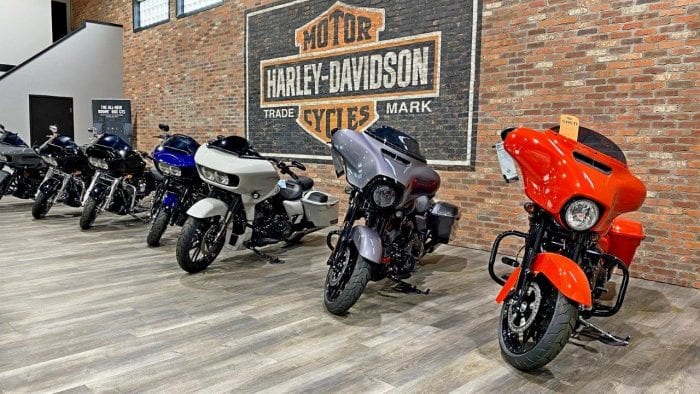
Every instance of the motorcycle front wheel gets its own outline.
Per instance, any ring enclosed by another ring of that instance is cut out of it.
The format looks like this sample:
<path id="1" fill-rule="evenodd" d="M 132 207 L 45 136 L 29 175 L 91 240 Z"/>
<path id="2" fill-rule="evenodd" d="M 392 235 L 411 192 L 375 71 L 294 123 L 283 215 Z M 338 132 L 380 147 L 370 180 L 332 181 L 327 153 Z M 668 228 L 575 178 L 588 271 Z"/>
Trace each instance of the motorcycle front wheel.
<path id="1" fill-rule="evenodd" d="M 35 219 L 41 219 L 45 217 L 51 208 L 53 204 L 54 198 L 56 192 L 49 194 L 39 191 L 36 196 L 35 201 L 32 207 L 32 214 Z"/>
<path id="2" fill-rule="evenodd" d="M 97 216 L 98 207 L 98 203 L 93 197 L 89 197 L 86 202 L 81 215 L 80 221 L 80 225 L 81 229 L 86 230 L 92 227 L 95 221 Z"/>
<path id="3" fill-rule="evenodd" d="M 171 218 L 172 213 L 170 210 L 162 209 L 152 221 L 149 230 L 147 237 L 147 245 L 153 247 L 159 246 L 159 242 L 169 223 Z"/>
<path id="4" fill-rule="evenodd" d="M 342 250 L 338 252 L 337 261 L 330 264 L 325 282 L 324 291 L 324 304 L 326 309 L 331 313 L 337 315 L 343 315 L 356 303 L 364 291 L 371 276 L 372 269 L 371 264 L 361 257 L 353 247 L 349 245 Z"/>
<path id="5" fill-rule="evenodd" d="M 578 311 L 576 306 L 559 292 L 542 274 L 530 280 L 523 300 L 517 303 L 513 298 L 512 294 L 504 301 L 499 321 L 499 342 L 503 357 L 514 367 L 523 371 L 531 371 L 542 367 L 550 362 L 560 353 L 572 334 L 577 320 Z"/>
<path id="6" fill-rule="evenodd" d="M 206 269 L 216 258 L 223 248 L 225 240 L 225 236 L 221 236 L 220 239 L 215 239 L 218 233 L 221 225 L 218 218 L 197 219 L 190 216 L 186 221 L 183 227 L 177 242 L 176 251 L 176 256 L 179 266 L 185 271 L 189 273 L 197 273 Z"/>

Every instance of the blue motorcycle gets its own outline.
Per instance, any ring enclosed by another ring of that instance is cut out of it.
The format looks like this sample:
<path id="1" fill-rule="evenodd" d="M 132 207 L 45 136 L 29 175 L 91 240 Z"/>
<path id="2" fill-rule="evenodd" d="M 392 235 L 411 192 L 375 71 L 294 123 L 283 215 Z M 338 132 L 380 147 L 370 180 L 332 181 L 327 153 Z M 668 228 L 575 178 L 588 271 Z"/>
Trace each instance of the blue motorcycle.
<path id="1" fill-rule="evenodd" d="M 209 188 L 199 177 L 194 160 L 195 153 L 200 145 L 191 137 L 179 134 L 168 135 L 169 126 L 161 123 L 158 127 L 165 133 L 157 137 L 162 139 L 161 144 L 155 148 L 152 154 L 154 164 L 159 172 L 166 178 L 158 187 L 154 196 L 151 211 L 151 223 L 147 237 L 147 245 L 152 246 L 158 246 L 161 238 L 168 225 L 182 226 L 187 218 L 186 212 L 194 203 L 208 194 Z"/>

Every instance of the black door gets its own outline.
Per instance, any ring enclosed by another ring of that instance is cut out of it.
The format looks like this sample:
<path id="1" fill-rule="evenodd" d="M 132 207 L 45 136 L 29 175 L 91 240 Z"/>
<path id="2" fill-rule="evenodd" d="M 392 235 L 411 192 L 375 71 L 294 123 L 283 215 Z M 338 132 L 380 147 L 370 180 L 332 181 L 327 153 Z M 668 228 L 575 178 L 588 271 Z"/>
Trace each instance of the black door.
<path id="1" fill-rule="evenodd" d="M 52 34 L 54 42 L 64 37 L 68 32 L 67 4 L 65 2 L 53 1 L 51 2 L 52 16 Z"/>
<path id="2" fill-rule="evenodd" d="M 50 125 L 57 125 L 60 134 L 69 136 L 74 139 L 73 100 L 71 97 L 60 97 L 29 95 L 30 124 L 30 138 L 32 146 L 41 144 L 46 141 L 47 137 L 50 133 L 49 128 Z"/>

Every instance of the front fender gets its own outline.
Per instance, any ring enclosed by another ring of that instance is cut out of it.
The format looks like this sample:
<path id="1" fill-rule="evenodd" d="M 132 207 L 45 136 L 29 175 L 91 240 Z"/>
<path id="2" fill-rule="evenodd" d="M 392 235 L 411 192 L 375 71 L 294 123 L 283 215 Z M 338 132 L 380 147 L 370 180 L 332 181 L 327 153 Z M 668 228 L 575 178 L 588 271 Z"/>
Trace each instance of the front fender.
<path id="1" fill-rule="evenodd" d="M 162 200 L 162 205 L 167 208 L 172 209 L 176 208 L 178 206 L 180 198 L 178 194 L 173 192 L 167 191 L 164 196 Z"/>
<path id="2" fill-rule="evenodd" d="M 47 195 L 51 194 L 57 190 L 60 186 L 63 183 L 57 179 L 53 177 L 48 179 L 40 185 L 39 190 L 41 192 Z"/>
<path id="3" fill-rule="evenodd" d="M 543 274 L 562 295 L 575 302 L 587 307 L 592 307 L 591 290 L 586 276 L 582 269 L 574 262 L 570 259 L 559 254 L 553 253 L 540 253 L 536 257 L 531 266 L 531 271 L 536 274 Z M 497 296 L 496 301 L 499 303 L 503 302 L 517 282 L 521 269 L 517 267 L 510 276 Z"/>
<path id="4" fill-rule="evenodd" d="M 8 187 L 12 176 L 13 175 L 4 170 L 0 170 L 0 196 L 5 193 L 6 188 Z"/>
<path id="5" fill-rule="evenodd" d="M 351 238 L 354 245 L 360 256 L 366 260 L 373 263 L 379 263 L 382 261 L 383 249 L 382 243 L 378 233 L 373 229 L 363 225 L 359 225 L 352 228 Z"/>
<path id="6" fill-rule="evenodd" d="M 108 190 L 108 188 L 104 185 L 98 183 L 94 185 L 90 192 L 90 197 L 98 201 L 100 201 L 106 194 Z"/>
<path id="7" fill-rule="evenodd" d="M 187 212 L 188 215 L 195 218 L 202 219 L 217 216 L 224 216 L 227 212 L 229 208 L 227 204 L 220 200 L 215 198 L 204 198 L 193 205 Z"/>

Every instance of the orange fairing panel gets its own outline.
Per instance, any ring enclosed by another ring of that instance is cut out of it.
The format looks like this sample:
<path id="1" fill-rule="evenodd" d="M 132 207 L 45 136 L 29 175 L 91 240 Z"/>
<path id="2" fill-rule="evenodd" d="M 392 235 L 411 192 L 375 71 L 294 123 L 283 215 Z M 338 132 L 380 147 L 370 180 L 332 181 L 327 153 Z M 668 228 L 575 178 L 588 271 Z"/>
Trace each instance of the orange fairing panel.
<path id="1" fill-rule="evenodd" d="M 600 204 L 602 208 L 601 218 L 592 230 L 603 234 L 607 232 L 613 219 L 620 214 L 637 210 L 642 204 L 646 196 L 645 184 L 632 175 L 625 164 L 596 151 L 585 145 L 567 138 L 549 130 L 543 132 L 527 128 L 518 128 L 508 134 L 504 142 L 505 149 L 519 165 L 522 173 L 526 195 L 560 222 L 559 214 L 566 203 L 575 197 L 587 198 Z M 576 158 L 586 157 L 610 169 L 608 173 Z"/>
<path id="2" fill-rule="evenodd" d="M 591 292 L 587 277 L 580 267 L 567 257 L 553 253 L 540 253 L 532 264 L 531 271 L 537 274 L 541 273 L 566 297 L 577 303 L 588 307 L 592 306 Z M 520 272 L 519 268 L 515 270 L 501 290 L 497 297 L 496 301 L 499 303 L 504 301 L 510 291 L 515 285 Z"/>

